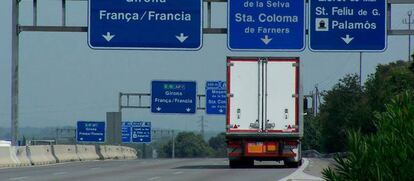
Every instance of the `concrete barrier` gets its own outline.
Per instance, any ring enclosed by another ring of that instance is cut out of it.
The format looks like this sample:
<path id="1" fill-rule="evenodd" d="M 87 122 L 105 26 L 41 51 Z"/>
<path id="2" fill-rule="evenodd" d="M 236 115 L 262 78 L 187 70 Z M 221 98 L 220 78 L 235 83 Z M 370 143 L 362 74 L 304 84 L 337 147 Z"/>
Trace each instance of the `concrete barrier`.
<path id="1" fill-rule="evenodd" d="M 97 154 L 96 147 L 93 145 L 76 145 L 77 149 L 77 154 L 79 157 L 81 161 L 98 160 L 100 159 L 99 155 Z"/>
<path id="2" fill-rule="evenodd" d="M 57 159 L 57 162 L 61 163 L 63 162 L 80 161 L 80 159 L 76 151 L 76 146 L 74 145 L 53 145 L 54 156 L 55 155 Z"/>
<path id="3" fill-rule="evenodd" d="M 28 166 L 32 165 L 32 164 L 29 158 L 28 159 L 27 148 L 26 146 L 17 146 L 19 147 L 14 147 L 14 152 L 16 156 L 17 161 L 20 167 L 21 166 Z"/>
<path id="4" fill-rule="evenodd" d="M 113 151 L 112 151 L 114 155 L 115 159 L 125 159 L 124 155 L 122 151 L 122 146 L 111 146 Z"/>
<path id="5" fill-rule="evenodd" d="M 137 153 L 135 149 L 128 147 L 122 146 L 121 148 L 125 159 L 137 159 Z"/>
<path id="6" fill-rule="evenodd" d="M 112 155 L 110 153 L 110 149 L 108 148 L 107 150 L 107 146 L 103 145 L 99 145 L 99 153 L 102 155 L 102 159 L 112 159 Z"/>
<path id="7" fill-rule="evenodd" d="M 116 151 L 116 146 L 108 145 L 105 146 L 106 153 L 108 157 L 108 159 L 118 159 L 117 150 Z"/>
<path id="8" fill-rule="evenodd" d="M 51 164 L 56 163 L 56 160 L 52 153 L 52 147 L 48 145 L 44 145 L 40 146 L 28 146 L 28 155 L 30 160 L 33 165 L 40 165 Z"/>
<path id="9" fill-rule="evenodd" d="M 8 146 L 3 146 L 5 147 L 0 147 L 0 167 L 14 167 L 18 165 L 16 161 L 13 157 L 14 157 L 13 154 L 12 147 Z"/>
<path id="10" fill-rule="evenodd" d="M 99 148 L 100 152 L 102 155 L 104 159 L 124 159 L 124 155 L 122 151 L 121 146 L 105 145 L 100 145 Z"/>

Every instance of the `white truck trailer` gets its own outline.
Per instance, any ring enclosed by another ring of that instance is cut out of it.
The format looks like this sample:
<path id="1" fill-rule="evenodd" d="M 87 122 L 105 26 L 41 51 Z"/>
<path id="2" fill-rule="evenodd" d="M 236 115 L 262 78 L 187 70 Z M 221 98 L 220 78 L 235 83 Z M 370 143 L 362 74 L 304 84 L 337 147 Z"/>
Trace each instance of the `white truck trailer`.
<path id="1" fill-rule="evenodd" d="M 299 58 L 290 58 L 270 57 L 266 58 L 256 57 L 227 57 L 227 96 L 226 133 L 227 149 L 230 167 L 250 167 L 254 165 L 254 160 L 263 161 L 283 161 L 289 167 L 296 167 L 300 166 L 302 162 L 301 151 L 301 138 L 303 135 L 303 103 L 302 86 L 300 76 L 300 63 Z"/>

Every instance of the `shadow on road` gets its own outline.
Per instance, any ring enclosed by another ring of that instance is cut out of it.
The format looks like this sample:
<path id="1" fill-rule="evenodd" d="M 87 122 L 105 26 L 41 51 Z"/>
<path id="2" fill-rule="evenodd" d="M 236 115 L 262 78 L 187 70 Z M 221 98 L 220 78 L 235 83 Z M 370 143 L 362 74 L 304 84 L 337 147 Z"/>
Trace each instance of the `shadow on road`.
<path id="1" fill-rule="evenodd" d="M 240 168 L 229 168 L 229 166 L 227 165 L 186 165 L 188 166 L 183 166 L 172 168 L 175 169 L 288 169 L 286 166 L 282 165 L 255 165 L 254 167 Z"/>

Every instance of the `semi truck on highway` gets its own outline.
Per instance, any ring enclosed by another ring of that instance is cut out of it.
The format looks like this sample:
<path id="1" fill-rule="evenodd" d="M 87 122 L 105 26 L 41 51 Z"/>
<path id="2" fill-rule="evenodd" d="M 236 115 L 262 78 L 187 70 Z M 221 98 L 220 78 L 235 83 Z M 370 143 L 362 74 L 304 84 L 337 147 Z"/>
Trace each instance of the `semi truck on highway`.
<path id="1" fill-rule="evenodd" d="M 226 136 L 229 165 L 231 168 L 240 167 L 250 167 L 254 165 L 254 161 L 283 161 L 286 166 L 291 167 L 296 167 L 300 166 L 302 162 L 301 151 L 301 138 L 303 135 L 303 113 L 302 88 L 300 75 L 300 63 L 299 58 L 257 57 L 227 57 L 227 94 Z"/>

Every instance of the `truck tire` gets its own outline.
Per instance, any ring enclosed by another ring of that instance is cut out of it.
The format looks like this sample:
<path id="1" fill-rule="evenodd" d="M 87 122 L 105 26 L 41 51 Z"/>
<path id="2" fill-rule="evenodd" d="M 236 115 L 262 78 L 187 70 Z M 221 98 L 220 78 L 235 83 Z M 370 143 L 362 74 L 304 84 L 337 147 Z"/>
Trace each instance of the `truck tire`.
<path id="1" fill-rule="evenodd" d="M 297 168 L 302 165 L 302 160 L 300 160 L 296 162 L 294 161 L 285 161 L 285 166 L 287 166 L 289 168 Z"/>
<path id="2" fill-rule="evenodd" d="M 243 164 L 245 168 L 250 168 L 254 167 L 254 160 L 243 160 L 244 164 Z"/>
<path id="3" fill-rule="evenodd" d="M 240 168 L 241 166 L 240 160 L 229 160 L 229 167 L 232 168 Z"/>

